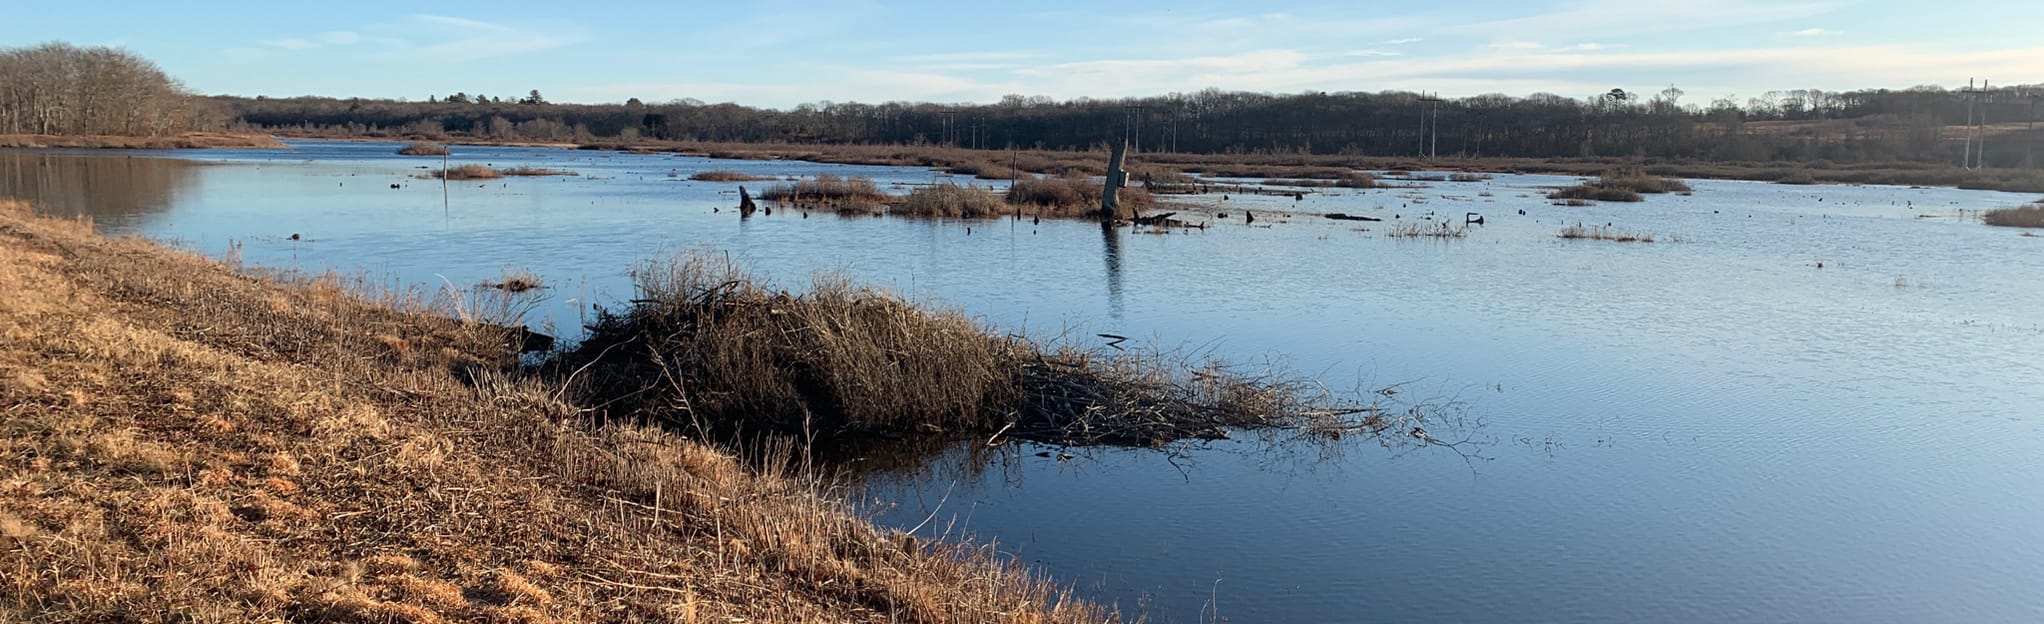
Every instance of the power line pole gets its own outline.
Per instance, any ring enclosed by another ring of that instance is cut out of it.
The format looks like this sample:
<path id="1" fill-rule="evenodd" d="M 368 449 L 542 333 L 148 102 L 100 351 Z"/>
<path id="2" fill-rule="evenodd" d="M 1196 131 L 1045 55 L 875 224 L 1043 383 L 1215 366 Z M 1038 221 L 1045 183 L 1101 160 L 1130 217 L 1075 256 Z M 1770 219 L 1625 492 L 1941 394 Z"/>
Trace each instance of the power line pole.
<path id="1" fill-rule="evenodd" d="M 1438 106 L 1442 99 L 1434 95 L 1423 94 L 1416 100 L 1424 104 L 1421 111 L 1420 154 L 1421 158 L 1432 158 L 1437 155 L 1438 141 Z M 1430 137 L 1428 130 L 1429 115 L 1432 120 L 1432 133 Z"/>

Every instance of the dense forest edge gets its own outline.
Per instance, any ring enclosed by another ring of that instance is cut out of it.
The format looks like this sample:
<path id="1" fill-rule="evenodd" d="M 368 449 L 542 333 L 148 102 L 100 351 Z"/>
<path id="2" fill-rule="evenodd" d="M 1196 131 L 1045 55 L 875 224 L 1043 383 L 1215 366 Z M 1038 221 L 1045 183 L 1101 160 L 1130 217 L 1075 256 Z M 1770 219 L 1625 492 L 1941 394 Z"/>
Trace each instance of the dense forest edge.
<path id="1" fill-rule="evenodd" d="M 1636 91 L 1619 88 L 1578 98 L 1549 93 L 1441 98 L 1403 91 L 1275 94 L 1207 90 L 1139 98 L 1062 100 L 1013 94 L 993 103 L 819 102 L 782 110 L 694 100 L 581 104 L 551 102 L 537 89 L 510 98 L 467 93 L 421 94 L 421 100 L 193 95 L 150 62 L 123 50 L 52 44 L 0 51 L 0 136 L 0 146 L 80 146 L 91 141 L 28 140 L 20 135 L 164 136 L 205 131 L 229 136 L 412 140 L 650 150 L 993 170 L 1004 161 L 1018 172 L 1061 173 L 1015 166 L 1020 156 L 1102 151 L 1111 142 L 1129 138 L 1140 162 L 1435 169 L 1593 174 L 1616 165 L 1646 166 L 1658 175 L 1806 183 L 1872 183 L 1952 186 L 2030 192 L 2044 191 L 2035 151 L 2044 138 L 2035 128 L 2040 84 L 1950 90 L 1936 86 L 1845 91 L 1805 89 L 1703 99 L 1672 85 Z"/>

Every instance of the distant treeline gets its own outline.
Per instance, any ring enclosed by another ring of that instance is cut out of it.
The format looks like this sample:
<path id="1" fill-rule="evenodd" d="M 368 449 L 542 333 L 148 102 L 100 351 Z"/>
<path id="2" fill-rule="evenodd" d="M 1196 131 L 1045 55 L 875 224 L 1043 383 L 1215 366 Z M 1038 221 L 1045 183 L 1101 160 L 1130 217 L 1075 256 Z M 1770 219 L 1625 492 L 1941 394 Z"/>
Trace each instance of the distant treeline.
<path id="1" fill-rule="evenodd" d="M 679 141 L 859 144 L 935 144 L 990 148 L 1093 149 L 1131 130 L 1143 152 L 1416 155 L 1424 148 L 1440 155 L 1529 157 L 1634 156 L 1722 161 L 1958 162 L 1969 105 L 1967 93 L 1920 86 L 1909 90 L 1771 92 L 1739 103 L 1725 97 L 1700 105 L 1682 102 L 1683 93 L 1673 87 L 1649 96 L 1616 90 L 1583 100 L 1542 93 L 1524 97 L 1488 95 L 1432 101 L 1412 92 L 1264 94 L 1214 90 L 1145 98 L 1109 100 L 1009 96 L 994 104 L 817 103 L 781 110 L 694 101 L 585 105 L 548 103 L 537 91 L 512 100 L 462 94 L 420 102 L 319 98 L 213 98 L 251 129 L 316 135 L 446 137 L 567 142 L 650 139 Z M 1978 93 L 1974 113 L 2002 126 L 1987 146 L 1987 163 L 1996 167 L 2027 167 L 2039 135 L 2024 130 L 2037 104 L 2029 89 L 2010 87 Z"/>
<path id="2" fill-rule="evenodd" d="M 201 129 L 221 125 L 219 118 L 209 115 L 210 103 L 192 96 L 153 63 L 124 50 L 105 47 L 77 47 L 59 42 L 24 48 L 0 48 L 0 134 L 155 136 Z"/>

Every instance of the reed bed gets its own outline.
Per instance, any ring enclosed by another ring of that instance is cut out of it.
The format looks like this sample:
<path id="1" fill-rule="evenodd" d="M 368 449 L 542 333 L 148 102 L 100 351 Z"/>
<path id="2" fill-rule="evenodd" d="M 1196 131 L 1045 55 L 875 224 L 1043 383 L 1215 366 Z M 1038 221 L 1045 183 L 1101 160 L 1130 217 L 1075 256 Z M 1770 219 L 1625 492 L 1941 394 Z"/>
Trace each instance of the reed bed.
<path id="1" fill-rule="evenodd" d="M 1632 242 L 1651 243 L 1655 242 L 1655 237 L 1651 232 L 1636 231 L 1617 228 L 1610 226 L 1588 226 L 1578 223 L 1566 226 L 1556 235 L 1560 238 L 1565 239 L 1597 240 L 1619 242 Z"/>
<path id="2" fill-rule="evenodd" d="M 1988 225 L 2009 227 L 2044 228 L 2044 202 L 2020 207 L 2011 207 L 1989 210 L 1982 214 L 1983 222 Z"/>
<path id="3" fill-rule="evenodd" d="M 1548 199 L 1567 200 L 1571 199 L 1622 202 L 1643 202 L 1642 194 L 1677 193 L 1689 193 L 1693 190 L 1681 180 L 1656 176 L 1638 168 L 1622 168 L 1605 172 L 1597 181 L 1564 188 L 1549 194 Z"/>
<path id="4" fill-rule="evenodd" d="M 892 197 L 879 188 L 873 180 L 863 177 L 842 177 L 829 174 L 824 174 L 813 178 L 798 181 L 791 184 L 781 184 L 768 187 L 759 194 L 760 199 L 778 202 L 799 208 L 810 208 L 865 212 L 879 209 Z"/>
<path id="5" fill-rule="evenodd" d="M 1330 427 L 1366 430 L 1386 425 L 1359 421 L 1372 412 L 1368 404 L 1341 400 L 1276 371 L 1249 375 L 1221 365 L 1192 365 L 1170 353 L 1050 346 L 991 331 L 955 310 L 912 304 L 883 291 L 857 286 L 838 276 L 819 276 L 811 290 L 799 294 L 770 287 L 715 253 L 691 252 L 670 261 L 651 263 L 636 271 L 639 293 L 630 307 L 601 313 L 582 346 L 563 355 L 560 368 L 574 372 L 583 404 L 602 405 L 612 418 L 655 420 L 698 431 L 776 431 L 816 437 L 900 436 L 1011 437 L 1066 444 L 1159 445 L 1182 439 L 1221 437 L 1231 429 Z"/>
<path id="6" fill-rule="evenodd" d="M 1104 189 L 1103 182 L 1081 174 L 1067 174 L 1063 176 L 1017 180 L 1010 186 L 1005 198 L 1007 203 L 1022 207 L 1034 214 L 1051 217 L 1082 218 L 1094 216 L 1099 210 Z M 1119 190 L 1118 199 L 1123 212 L 1117 218 L 1130 218 L 1154 206 L 1154 200 L 1147 190 L 1136 186 Z"/>
<path id="7" fill-rule="evenodd" d="M 916 188 L 888 209 L 890 213 L 905 216 L 927 218 L 960 218 L 975 219 L 996 217 L 1018 213 L 1019 208 L 1009 206 L 1001 195 L 990 189 L 972 185 L 957 185 L 950 182 Z"/>
<path id="8" fill-rule="evenodd" d="M 1468 230 L 1466 226 L 1458 225 L 1445 221 L 1406 221 L 1393 226 L 1385 232 L 1385 236 L 1395 238 L 1419 238 L 1458 239 L 1466 237 Z"/>
<path id="9" fill-rule="evenodd" d="M 495 179 L 504 177 L 505 173 L 490 167 L 477 164 L 466 164 L 447 169 L 443 171 L 437 170 L 430 173 L 430 177 L 451 180 Z"/>

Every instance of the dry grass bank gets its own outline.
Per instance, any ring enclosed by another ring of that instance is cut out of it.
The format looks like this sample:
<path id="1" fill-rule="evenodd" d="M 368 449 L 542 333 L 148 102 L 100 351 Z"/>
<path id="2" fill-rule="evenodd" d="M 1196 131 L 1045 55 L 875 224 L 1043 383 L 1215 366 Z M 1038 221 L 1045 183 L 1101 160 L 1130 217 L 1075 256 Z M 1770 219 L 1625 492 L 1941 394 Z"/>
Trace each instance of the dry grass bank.
<path id="1" fill-rule="evenodd" d="M 982 549 L 909 539 L 876 530 L 801 480 L 755 472 L 712 449 L 654 429 L 592 422 L 585 411 L 558 401 L 559 388 L 508 378 L 500 333 L 438 316 L 453 310 L 398 297 L 388 305 L 365 302 L 331 279 L 284 280 L 249 277 L 203 258 L 136 240 L 99 239 L 85 224 L 29 217 L 17 202 L 0 207 L 0 505 L 0 621 L 401 622 L 1084 622 L 1110 619 Z"/>
<path id="2" fill-rule="evenodd" d="M 194 132 L 182 134 L 144 137 L 92 135 L 0 135 L 0 148 L 92 148 L 115 149 L 193 149 L 216 148 L 282 148 L 286 146 L 273 136 L 258 134 L 238 134 L 207 132 Z"/>

